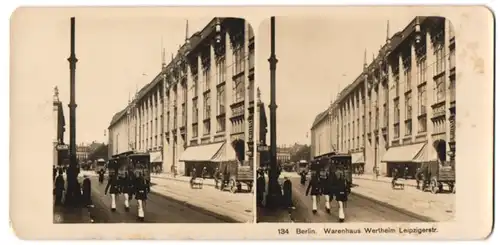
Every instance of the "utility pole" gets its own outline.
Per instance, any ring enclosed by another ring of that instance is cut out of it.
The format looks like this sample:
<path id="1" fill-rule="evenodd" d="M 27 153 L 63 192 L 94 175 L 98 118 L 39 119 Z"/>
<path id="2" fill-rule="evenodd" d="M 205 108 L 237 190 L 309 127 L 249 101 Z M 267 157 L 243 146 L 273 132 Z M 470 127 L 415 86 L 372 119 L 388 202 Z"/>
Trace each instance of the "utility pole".
<path id="1" fill-rule="evenodd" d="M 67 170 L 67 186 L 66 199 L 65 203 L 68 205 L 76 205 L 77 199 L 79 192 L 77 188 L 78 181 L 77 179 L 78 171 L 77 167 L 76 148 L 76 108 L 77 106 L 75 102 L 75 76 L 76 64 L 78 60 L 75 54 L 75 17 L 71 17 L 71 27 L 70 31 L 71 39 L 71 53 L 69 58 L 67 59 L 70 65 L 70 104 L 68 105 L 70 110 L 70 164 Z"/>
<path id="2" fill-rule="evenodd" d="M 268 195 L 266 201 L 267 206 L 271 208 L 276 207 L 280 204 L 282 194 L 280 186 L 278 182 L 277 154 L 276 129 L 276 111 L 277 107 L 276 102 L 276 65 L 278 61 L 276 57 L 275 50 L 275 18 L 273 15 L 271 18 L 271 53 L 270 57 L 268 61 L 270 65 L 270 83 L 271 87 L 270 90 L 271 94 L 270 103 L 270 145 L 270 167 L 268 189 Z"/>

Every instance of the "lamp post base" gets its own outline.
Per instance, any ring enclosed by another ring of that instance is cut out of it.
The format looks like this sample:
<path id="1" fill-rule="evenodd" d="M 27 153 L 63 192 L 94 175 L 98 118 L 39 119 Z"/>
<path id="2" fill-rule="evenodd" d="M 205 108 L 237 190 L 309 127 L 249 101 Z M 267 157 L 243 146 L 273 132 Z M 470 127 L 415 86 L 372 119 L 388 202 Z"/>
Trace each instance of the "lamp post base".
<path id="1" fill-rule="evenodd" d="M 282 196 L 281 187 L 277 181 L 275 182 L 271 182 L 273 183 L 269 186 L 269 190 L 268 193 L 266 197 L 266 207 L 272 209 L 278 208 L 281 207 L 283 202 L 282 203 L 283 198 Z"/>
<path id="2" fill-rule="evenodd" d="M 67 187 L 65 195 L 65 199 L 64 204 L 69 207 L 77 207 L 81 205 L 81 194 L 79 185 L 77 177 L 78 176 L 77 169 L 74 167 L 70 166 L 67 170 L 67 177 L 66 179 Z"/>

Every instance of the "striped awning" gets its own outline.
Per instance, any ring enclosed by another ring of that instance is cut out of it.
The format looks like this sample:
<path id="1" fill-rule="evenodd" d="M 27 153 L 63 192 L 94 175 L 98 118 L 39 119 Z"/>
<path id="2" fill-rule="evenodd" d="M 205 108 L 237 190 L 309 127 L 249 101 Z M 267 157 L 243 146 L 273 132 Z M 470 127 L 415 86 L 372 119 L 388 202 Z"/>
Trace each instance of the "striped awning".
<path id="1" fill-rule="evenodd" d="M 437 161 L 438 157 L 437 156 L 437 152 L 433 149 L 432 145 L 425 144 L 425 145 L 419 153 L 415 156 L 414 161 L 420 163 L 433 161 Z"/>
<path id="2" fill-rule="evenodd" d="M 194 146 L 191 146 L 185 149 L 180 158 L 179 161 L 186 162 L 206 162 L 211 161 L 214 157 L 219 151 L 224 143 L 225 142 L 216 142 L 218 143 L 213 143 Z"/>
<path id="3" fill-rule="evenodd" d="M 228 152 L 228 147 L 227 143 L 224 143 L 219 150 L 214 156 L 211 160 L 211 162 L 219 162 L 236 161 L 236 152 L 231 148 Z"/>
<path id="4" fill-rule="evenodd" d="M 417 162 L 416 159 L 422 151 L 426 143 L 417 143 L 415 144 L 405 145 L 393 147 L 389 148 L 382 158 L 382 162 Z"/>

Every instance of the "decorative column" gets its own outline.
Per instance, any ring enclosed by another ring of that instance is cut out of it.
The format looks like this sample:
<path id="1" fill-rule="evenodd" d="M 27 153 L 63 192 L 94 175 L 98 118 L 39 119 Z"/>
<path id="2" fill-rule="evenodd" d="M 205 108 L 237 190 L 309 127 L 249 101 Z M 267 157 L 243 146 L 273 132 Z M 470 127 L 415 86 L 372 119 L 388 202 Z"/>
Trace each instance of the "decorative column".
<path id="1" fill-rule="evenodd" d="M 217 105 L 217 85 L 216 72 L 217 68 L 215 58 L 216 57 L 215 52 L 215 41 L 211 39 L 211 43 L 209 47 L 210 51 L 209 63 L 210 69 L 209 73 L 210 79 L 209 77 L 210 85 L 209 83 L 210 89 L 210 102 L 209 100 L 210 106 L 210 141 L 213 142 L 215 135 L 217 131 L 217 109 L 216 111 Z"/>
<path id="2" fill-rule="evenodd" d="M 191 145 L 191 142 L 193 134 L 192 126 L 193 120 L 193 112 L 192 114 L 193 108 L 193 98 L 188 95 L 193 93 L 189 91 L 191 88 L 194 89 L 193 82 L 190 60 L 189 61 L 186 56 L 186 62 L 185 60 L 186 68 L 186 87 L 188 88 L 186 102 L 186 137 L 186 142 L 188 146 Z"/>
<path id="3" fill-rule="evenodd" d="M 226 66 L 224 91 L 225 95 L 225 124 L 226 154 L 231 154 L 235 155 L 235 151 L 231 143 L 231 132 L 233 132 L 233 125 L 231 122 L 230 118 L 232 114 L 231 107 L 230 107 L 232 100 L 232 95 L 233 91 L 232 88 L 233 82 L 231 69 L 228 69 L 228 64 L 234 64 L 233 59 L 233 50 L 231 44 L 230 34 L 227 28 L 222 36 L 225 37 L 221 41 L 225 42 L 225 66 Z"/>
<path id="4" fill-rule="evenodd" d="M 444 85 L 445 91 L 445 108 L 451 108 L 451 99 L 449 91 L 450 83 L 450 64 L 449 59 L 445 58 L 444 60 L 445 64 L 445 77 L 444 81 L 445 81 Z M 450 37 L 449 35 L 450 31 L 450 22 L 446 20 L 443 20 L 444 29 L 443 31 L 444 41 L 444 45 L 443 49 L 446 55 L 445 57 L 449 57 Z M 445 130 L 446 134 L 445 138 L 448 145 L 446 146 L 447 152 L 451 152 L 451 145 L 448 143 L 451 142 L 451 130 Z M 451 110 L 445 110 L 445 114 L 448 119 L 451 117 Z M 447 129 L 451 129 L 451 120 L 447 121 L 449 122 L 445 122 Z M 446 154 L 447 161 L 451 161 L 451 154 Z"/>
<path id="5" fill-rule="evenodd" d="M 417 57 L 416 51 L 416 47 L 414 43 L 411 43 L 410 47 L 411 51 L 411 70 L 410 74 L 411 88 L 411 100 L 410 104 L 412 109 L 411 118 L 411 127 L 412 129 L 411 134 L 412 142 L 416 142 L 415 141 L 418 131 L 418 87 L 417 89 L 418 84 L 417 79 L 417 66 L 416 55 Z"/>
<path id="6" fill-rule="evenodd" d="M 249 38 L 248 40 L 249 34 L 249 27 L 247 21 L 243 19 L 243 41 L 244 63 L 244 115 L 243 120 L 244 120 L 243 124 L 244 128 L 244 140 L 245 144 L 244 149 L 245 149 L 244 156 L 244 163 L 250 159 L 249 154 L 250 145 L 249 145 L 251 137 L 249 135 L 249 128 L 254 125 L 250 126 L 247 122 L 250 122 L 249 117 L 250 115 L 248 110 L 249 106 L 250 99 L 249 94 L 250 96 L 249 69 Z"/>
<path id="7" fill-rule="evenodd" d="M 405 103 L 404 104 L 405 99 L 404 94 L 404 87 L 401 83 L 404 77 L 404 71 L 403 58 L 401 53 L 398 54 L 398 64 L 399 78 L 397 81 L 399 84 L 399 89 L 398 93 L 399 101 L 398 99 L 399 117 L 399 135 L 398 139 L 400 145 L 402 142 L 402 138 L 404 137 L 405 133 L 404 128 L 405 130 L 405 116 L 404 118 L 406 108 L 404 107 Z"/>

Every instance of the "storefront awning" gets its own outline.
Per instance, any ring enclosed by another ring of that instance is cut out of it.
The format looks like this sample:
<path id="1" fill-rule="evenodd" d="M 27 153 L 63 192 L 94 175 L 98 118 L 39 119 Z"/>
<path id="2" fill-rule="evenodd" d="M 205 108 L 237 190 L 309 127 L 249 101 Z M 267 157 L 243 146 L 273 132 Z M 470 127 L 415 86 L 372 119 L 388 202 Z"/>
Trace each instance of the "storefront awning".
<path id="1" fill-rule="evenodd" d="M 162 155 L 160 151 L 155 151 L 157 152 L 150 152 L 150 162 L 152 163 L 163 162 L 162 157 Z"/>
<path id="2" fill-rule="evenodd" d="M 233 150 L 227 151 L 227 147 L 225 142 L 211 160 L 211 162 L 219 162 L 236 161 L 236 152 Z"/>
<path id="3" fill-rule="evenodd" d="M 416 144 L 406 145 L 394 147 L 389 148 L 385 154 L 382 159 L 382 162 L 415 162 L 415 158 L 421 153 L 426 143 L 418 143 Z"/>
<path id="4" fill-rule="evenodd" d="M 215 143 L 193 146 L 189 147 L 185 149 L 180 158 L 179 161 L 186 162 L 204 162 L 211 161 L 221 148 L 224 143 L 225 142 L 217 142 L 219 143 Z"/>
<path id="5" fill-rule="evenodd" d="M 359 152 L 357 153 L 352 153 L 351 156 L 351 160 L 353 164 L 358 164 L 363 163 L 365 162 L 364 157 L 364 156 L 363 152 Z"/>
<path id="6" fill-rule="evenodd" d="M 414 162 L 418 162 L 420 163 L 433 161 L 437 160 L 437 154 L 435 150 L 433 149 L 432 145 L 425 144 L 425 145 L 419 153 L 415 156 L 414 161 Z"/>

